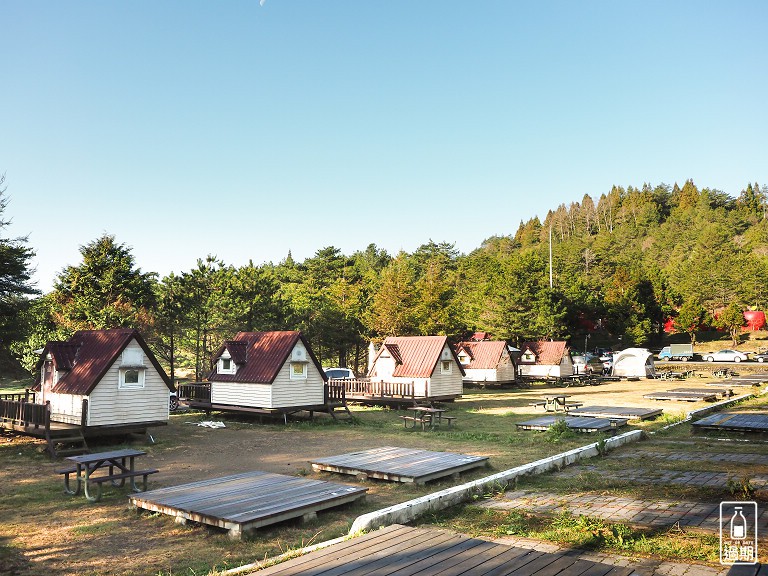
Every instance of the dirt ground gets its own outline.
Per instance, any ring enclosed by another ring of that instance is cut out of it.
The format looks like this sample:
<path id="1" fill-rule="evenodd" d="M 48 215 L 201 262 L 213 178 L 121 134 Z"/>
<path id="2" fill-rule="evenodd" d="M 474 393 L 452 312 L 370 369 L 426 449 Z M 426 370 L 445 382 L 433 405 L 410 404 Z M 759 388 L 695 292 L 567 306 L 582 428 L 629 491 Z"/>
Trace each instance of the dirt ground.
<path id="1" fill-rule="evenodd" d="M 198 525 L 177 525 L 168 516 L 132 511 L 126 505 L 127 491 L 107 488 L 101 502 L 89 505 L 84 498 L 63 495 L 61 477 L 54 472 L 64 464 L 50 461 L 41 441 L 4 433 L 0 438 L 0 576 L 33 576 L 45 574 L 142 574 L 207 574 L 212 567 L 220 569 L 241 565 L 309 544 L 346 534 L 353 519 L 363 513 L 444 488 L 455 482 L 449 479 L 419 486 L 373 481 L 364 482 L 370 493 L 365 501 L 318 514 L 318 519 L 307 524 L 292 521 L 259 530 L 250 540 L 231 542 L 225 532 Z M 564 392 L 588 404 L 661 407 L 678 414 L 704 404 L 662 403 L 642 399 L 642 393 L 681 386 L 700 386 L 703 381 L 669 382 L 655 380 L 563 389 L 538 386 L 532 389 L 469 392 L 451 408 L 459 414 L 460 427 L 454 433 L 427 433 L 404 431 L 393 411 L 360 408 L 357 413 L 362 425 L 333 424 L 325 417 L 313 423 L 260 423 L 258 419 L 223 414 L 177 413 L 167 426 L 150 430 L 155 443 L 142 436 L 120 443 L 148 451 L 140 466 L 158 468 L 161 472 L 149 478 L 152 489 L 253 470 L 314 477 L 335 482 L 357 483 L 352 477 L 311 472 L 310 459 L 390 445 L 491 456 L 491 470 L 483 469 L 462 475 L 461 482 L 590 442 L 585 436 L 563 444 L 546 444 L 537 433 L 515 433 L 514 422 L 540 413 L 528 405 L 550 391 Z M 223 420 L 227 428 L 215 429 L 198 426 L 200 420 Z M 92 444 L 92 450 L 112 449 L 117 446 Z"/>

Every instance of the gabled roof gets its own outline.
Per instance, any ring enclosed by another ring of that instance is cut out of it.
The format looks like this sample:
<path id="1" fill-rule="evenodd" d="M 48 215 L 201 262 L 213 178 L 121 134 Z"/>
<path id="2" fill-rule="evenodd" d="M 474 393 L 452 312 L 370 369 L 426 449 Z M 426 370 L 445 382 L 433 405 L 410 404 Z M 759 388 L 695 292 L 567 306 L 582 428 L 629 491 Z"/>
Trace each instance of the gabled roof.
<path id="1" fill-rule="evenodd" d="M 299 331 L 270 331 L 268 332 L 239 332 L 234 339 L 223 343 L 213 357 L 214 364 L 222 354 L 226 347 L 237 367 L 236 374 L 218 374 L 215 366 L 207 378 L 211 381 L 272 384 L 289 357 L 297 342 L 301 341 L 306 349 L 311 360 L 315 365 L 324 381 L 326 377 L 322 367 L 314 355 L 308 342 Z M 240 362 L 236 359 L 236 355 L 244 361 Z"/>
<path id="2" fill-rule="evenodd" d="M 53 341 L 48 343 L 42 352 L 36 367 L 36 385 L 39 386 L 40 368 L 50 352 L 59 375 L 58 382 L 52 387 L 52 392 L 64 394 L 89 395 L 101 380 L 129 343 L 135 338 L 152 365 L 160 375 L 169 389 L 173 390 L 172 383 L 138 331 L 131 329 L 117 328 L 119 329 L 78 331 L 66 342 Z"/>
<path id="3" fill-rule="evenodd" d="M 229 353 L 232 360 L 237 366 L 245 363 L 247 359 L 247 345 L 246 341 L 230 340 L 224 342 L 222 352 L 225 348 Z"/>
<path id="4" fill-rule="evenodd" d="M 543 365 L 559 365 L 563 357 L 567 354 L 569 350 L 565 341 L 538 341 L 534 342 L 526 342 L 522 344 L 521 349 L 523 355 L 528 348 L 536 357 L 536 364 Z"/>
<path id="5" fill-rule="evenodd" d="M 505 341 L 487 341 L 476 341 L 459 343 L 456 348 L 457 354 L 462 350 L 466 351 L 470 359 L 470 363 L 464 368 L 475 369 L 496 369 L 507 349 Z"/>
<path id="6" fill-rule="evenodd" d="M 374 365 L 385 350 L 389 351 L 397 362 L 397 357 L 391 352 L 393 344 L 400 356 L 400 362 L 396 364 L 393 377 L 430 378 L 440 359 L 442 350 L 447 344 L 447 336 L 415 336 L 413 337 L 390 337 L 386 338 L 374 361 Z M 452 347 L 447 346 L 451 353 L 463 376 L 464 371 Z"/>

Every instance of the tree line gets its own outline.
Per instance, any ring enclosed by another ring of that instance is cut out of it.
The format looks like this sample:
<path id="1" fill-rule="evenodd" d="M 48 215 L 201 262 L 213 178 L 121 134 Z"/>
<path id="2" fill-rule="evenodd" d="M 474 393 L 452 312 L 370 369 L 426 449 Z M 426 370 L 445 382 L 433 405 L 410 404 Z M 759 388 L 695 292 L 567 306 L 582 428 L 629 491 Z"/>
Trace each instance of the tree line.
<path id="1" fill-rule="evenodd" d="M 592 334 L 628 345 L 646 345 L 660 338 L 666 320 L 673 317 L 678 330 L 693 335 L 704 326 L 716 324 L 733 330 L 746 306 L 765 309 L 768 273 L 768 188 L 750 182 L 736 198 L 715 189 L 699 189 L 690 179 L 681 186 L 617 187 L 595 200 L 589 196 L 549 211 L 543 221 L 537 217 L 520 223 L 514 234 L 490 237 L 469 254 L 461 254 L 452 243 L 428 241 L 411 253 L 390 254 L 373 244 L 348 256 L 332 245 L 297 263 L 289 253 L 282 262 L 233 266 L 212 255 L 198 259 L 192 268 L 160 278 L 155 272 L 142 272 L 128 247 L 107 233 L 80 248 L 81 262 L 63 268 L 49 294 L 37 294 L 30 282 L 30 264 L 34 254 L 26 238 L 0 239 L 0 339 L 29 370 L 37 360 L 34 351 L 51 339 L 64 339 L 77 330 L 126 326 L 139 328 L 173 375 L 178 367 L 193 369 L 197 380 L 210 370 L 210 356 L 222 341 L 240 330 L 302 330 L 323 363 L 365 371 L 368 342 L 392 335 L 447 335 L 458 340 L 480 330 L 514 343 L 537 339 L 580 339 Z M 1 218 L 7 204 L 0 179 L 0 233 L 8 223 Z M 552 279 L 550 287 L 550 244 Z"/>

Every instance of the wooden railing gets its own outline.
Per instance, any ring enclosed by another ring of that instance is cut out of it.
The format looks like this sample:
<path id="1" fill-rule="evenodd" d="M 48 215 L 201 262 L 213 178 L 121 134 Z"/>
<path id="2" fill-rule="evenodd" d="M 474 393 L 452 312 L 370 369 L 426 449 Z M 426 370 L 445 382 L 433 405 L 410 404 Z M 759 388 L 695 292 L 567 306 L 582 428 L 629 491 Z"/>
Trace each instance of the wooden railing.
<path id="1" fill-rule="evenodd" d="M 0 400 L 20 401 L 23 400 L 27 402 L 33 403 L 35 402 L 36 394 L 35 392 L 27 389 L 24 393 L 14 393 L 0 394 Z"/>
<path id="2" fill-rule="evenodd" d="M 41 426 L 50 427 L 50 403 L 39 404 L 28 402 L 23 398 L 19 400 L 10 400 L 0 399 L 0 419 L 10 422 L 16 425 L 28 427 L 33 426 L 38 429 Z"/>
<path id="3" fill-rule="evenodd" d="M 329 383 L 339 384 L 343 385 L 347 397 L 384 398 L 406 398 L 413 399 L 415 396 L 414 384 L 412 381 L 408 382 L 396 382 L 374 381 L 359 379 L 329 379 Z"/>
<path id="4" fill-rule="evenodd" d="M 337 379 L 331 379 L 324 385 L 324 398 L 325 404 L 332 403 L 346 404 L 346 390 L 343 384 L 343 380 Z"/>
<path id="5" fill-rule="evenodd" d="M 177 388 L 177 395 L 180 400 L 187 400 L 211 403 L 211 388 L 209 383 L 204 384 L 180 384 Z"/>

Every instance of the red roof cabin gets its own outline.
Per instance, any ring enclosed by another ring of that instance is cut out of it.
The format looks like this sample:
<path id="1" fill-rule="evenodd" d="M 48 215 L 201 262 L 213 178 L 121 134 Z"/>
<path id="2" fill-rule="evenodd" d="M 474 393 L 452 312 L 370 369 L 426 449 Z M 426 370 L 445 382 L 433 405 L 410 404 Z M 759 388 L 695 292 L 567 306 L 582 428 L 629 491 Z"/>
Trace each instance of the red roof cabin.
<path id="1" fill-rule="evenodd" d="M 410 393 L 414 399 L 443 400 L 455 399 L 462 395 L 464 371 L 454 351 L 445 336 L 416 336 L 412 337 L 389 337 L 384 340 L 373 361 L 368 376 L 371 383 L 402 384 L 410 389 Z"/>
<path id="2" fill-rule="evenodd" d="M 506 342 L 502 341 L 482 340 L 474 340 L 467 342 L 462 342 L 456 345 L 456 355 L 465 373 L 464 383 L 477 385 L 496 384 L 507 384 L 515 382 L 516 372 L 516 367 L 510 355 Z"/>
<path id="3" fill-rule="evenodd" d="M 50 422 L 81 427 L 86 437 L 126 431 L 139 431 L 148 426 L 166 424 L 169 416 L 169 394 L 173 389 L 172 383 L 140 334 L 135 329 L 79 330 L 67 342 L 53 341 L 47 343 L 36 366 L 35 399 L 36 404 L 49 404 Z"/>
<path id="4" fill-rule="evenodd" d="M 280 414 L 286 419 L 288 414 L 301 411 L 326 411 L 333 415 L 334 400 L 343 400 L 333 394 L 329 395 L 326 375 L 303 335 L 297 331 L 268 331 L 264 332 L 240 332 L 231 340 L 224 341 L 213 356 L 213 368 L 208 377 L 209 382 L 203 395 L 196 392 L 196 386 L 180 386 L 179 395 L 182 401 L 192 407 L 211 409 Z"/>
<path id="5" fill-rule="evenodd" d="M 559 378 L 573 375 L 574 371 L 573 364 L 570 354 L 570 350 L 565 341 L 539 341 L 535 342 L 525 342 L 521 347 L 521 352 L 518 362 L 519 375 L 524 377 Z"/>

